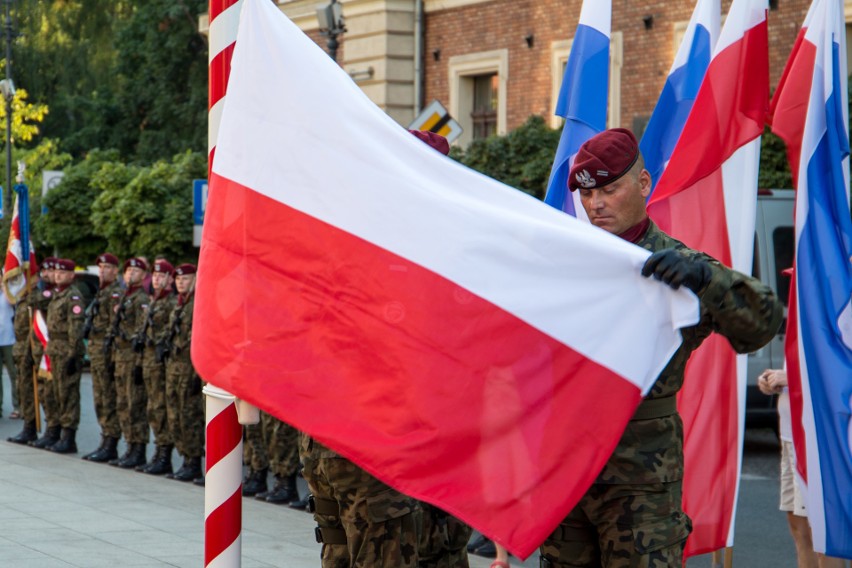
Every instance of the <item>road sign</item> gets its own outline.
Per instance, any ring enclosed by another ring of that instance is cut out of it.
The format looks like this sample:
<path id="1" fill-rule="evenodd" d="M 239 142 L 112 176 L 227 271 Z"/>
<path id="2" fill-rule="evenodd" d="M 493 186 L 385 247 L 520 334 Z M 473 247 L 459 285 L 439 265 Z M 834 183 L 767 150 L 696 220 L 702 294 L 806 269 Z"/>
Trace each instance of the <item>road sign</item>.
<path id="1" fill-rule="evenodd" d="M 208 196 L 208 181 L 205 179 L 197 179 L 193 181 L 193 222 L 194 226 L 193 235 L 193 242 L 194 246 L 200 246 L 201 242 L 201 233 Z"/>
<path id="2" fill-rule="evenodd" d="M 48 192 L 54 188 L 60 183 L 64 176 L 64 172 L 61 171 L 43 170 L 42 204 L 44 203 L 44 198 L 48 193 Z M 43 204 L 42 206 L 42 214 L 47 214 L 47 209 Z"/>
<path id="3" fill-rule="evenodd" d="M 452 118 L 446 109 L 439 101 L 435 100 L 423 110 L 419 116 L 408 126 L 408 129 L 434 132 L 443 136 L 451 143 L 455 140 L 462 134 L 463 130 L 457 121 Z"/>

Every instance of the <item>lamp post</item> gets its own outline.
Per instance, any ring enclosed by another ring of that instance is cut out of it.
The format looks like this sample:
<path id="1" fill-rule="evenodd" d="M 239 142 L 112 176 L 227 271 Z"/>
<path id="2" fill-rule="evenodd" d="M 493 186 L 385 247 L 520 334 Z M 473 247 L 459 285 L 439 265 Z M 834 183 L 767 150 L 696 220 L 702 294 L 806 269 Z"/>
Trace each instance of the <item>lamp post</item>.
<path id="1" fill-rule="evenodd" d="M 346 32 L 342 10 L 342 5 L 336 0 L 331 0 L 330 4 L 324 7 L 317 8 L 317 17 L 319 24 L 320 34 L 328 39 L 327 45 L 329 54 L 333 61 L 337 61 L 337 51 L 339 44 L 337 37 Z"/>
<path id="2" fill-rule="evenodd" d="M 4 0 L 5 8 L 5 20 L 3 31 L 5 42 L 5 80 L 0 81 L 0 91 L 5 101 L 6 123 L 6 136 L 5 140 L 6 150 L 6 180 L 2 203 L 2 214 L 10 218 L 8 213 L 11 209 L 12 177 L 12 135 L 11 131 L 12 119 L 12 103 L 15 93 L 15 89 L 11 77 L 12 44 L 15 34 L 11 17 L 11 5 L 14 0 Z"/>

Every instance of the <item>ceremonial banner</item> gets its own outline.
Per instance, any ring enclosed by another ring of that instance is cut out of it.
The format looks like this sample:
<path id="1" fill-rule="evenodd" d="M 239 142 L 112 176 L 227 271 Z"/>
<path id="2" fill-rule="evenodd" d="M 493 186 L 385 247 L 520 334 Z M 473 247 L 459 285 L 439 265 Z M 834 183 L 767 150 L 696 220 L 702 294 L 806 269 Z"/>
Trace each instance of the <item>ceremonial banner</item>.
<path id="1" fill-rule="evenodd" d="M 29 244 L 27 253 L 25 254 L 22 245 L 22 222 L 19 209 L 19 196 L 15 195 L 12 222 L 8 242 L 3 274 L 3 291 L 8 301 L 15 305 L 22 295 L 32 287 L 37 278 L 38 268 L 34 249 L 28 233 L 25 237 Z"/>

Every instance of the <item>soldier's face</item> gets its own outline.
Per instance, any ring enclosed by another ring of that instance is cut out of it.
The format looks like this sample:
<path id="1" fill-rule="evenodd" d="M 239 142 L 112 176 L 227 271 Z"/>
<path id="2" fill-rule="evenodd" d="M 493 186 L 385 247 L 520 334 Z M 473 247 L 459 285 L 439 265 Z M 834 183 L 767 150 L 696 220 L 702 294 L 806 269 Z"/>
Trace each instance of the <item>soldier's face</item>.
<path id="1" fill-rule="evenodd" d="M 580 189 L 581 202 L 592 224 L 616 235 L 623 233 L 643 220 L 646 215 L 645 201 L 650 192 L 651 178 L 647 170 L 642 169 L 637 178 L 633 172 L 629 172 L 616 181 L 598 189 Z"/>
<path id="2" fill-rule="evenodd" d="M 175 283 L 177 290 L 179 294 L 185 294 L 191 291 L 193 287 L 195 279 L 195 274 L 189 274 L 187 275 L 178 275 L 175 279 Z"/>
<path id="3" fill-rule="evenodd" d="M 146 272 L 142 268 L 130 266 L 125 270 L 124 277 L 125 282 L 130 286 L 140 285 L 143 280 Z"/>
<path id="4" fill-rule="evenodd" d="M 74 272 L 66 270 L 54 270 L 54 276 L 55 284 L 59 285 L 63 285 L 68 284 L 74 279 Z"/>
<path id="5" fill-rule="evenodd" d="M 102 263 L 98 265 L 100 282 L 102 285 L 111 283 L 115 281 L 117 277 L 118 273 L 118 267 L 112 264 L 106 263 Z"/>
<path id="6" fill-rule="evenodd" d="M 154 289 L 158 292 L 169 287 L 171 283 L 172 278 L 169 274 L 161 272 L 154 272 L 152 275 L 152 284 Z"/>

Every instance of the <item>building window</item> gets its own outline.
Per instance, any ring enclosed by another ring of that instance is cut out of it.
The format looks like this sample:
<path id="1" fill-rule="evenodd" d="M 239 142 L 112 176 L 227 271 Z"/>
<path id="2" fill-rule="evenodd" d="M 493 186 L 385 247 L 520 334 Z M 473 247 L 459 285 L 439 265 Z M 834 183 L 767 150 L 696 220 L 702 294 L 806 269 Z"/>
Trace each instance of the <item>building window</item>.
<path id="1" fill-rule="evenodd" d="M 497 129 L 498 75 L 496 74 L 482 75 L 473 77 L 473 110 L 471 114 L 473 129 L 473 139 L 483 139 L 495 134 Z"/>
<path id="2" fill-rule="evenodd" d="M 621 127 L 621 74 L 623 63 L 623 34 L 619 31 L 613 31 L 610 38 L 610 64 L 607 127 Z M 560 91 L 569 54 L 571 48 L 572 40 L 555 41 L 551 45 L 551 54 L 552 100 L 551 111 L 555 112 L 556 104 Z M 563 118 L 553 114 L 551 120 L 551 127 L 558 128 L 563 124 Z"/>
<path id="3" fill-rule="evenodd" d="M 475 139 L 485 138 L 491 135 L 506 135 L 507 100 L 506 89 L 508 77 L 508 49 L 468 54 L 451 57 L 448 62 L 450 94 L 449 99 L 449 112 L 459 123 L 463 131 L 456 143 L 465 146 Z"/>

